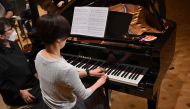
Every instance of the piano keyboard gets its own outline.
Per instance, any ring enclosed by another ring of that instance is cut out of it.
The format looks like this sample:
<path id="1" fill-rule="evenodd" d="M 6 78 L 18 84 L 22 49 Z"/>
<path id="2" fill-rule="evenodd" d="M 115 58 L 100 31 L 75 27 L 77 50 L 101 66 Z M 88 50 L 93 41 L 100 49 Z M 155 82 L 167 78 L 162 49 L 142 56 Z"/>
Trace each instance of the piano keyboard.
<path id="1" fill-rule="evenodd" d="M 116 82 L 122 83 L 125 84 L 134 86 L 138 86 L 139 82 L 140 82 L 144 75 L 148 70 L 148 68 L 144 67 L 137 66 L 133 65 L 125 64 L 110 64 L 105 62 L 105 61 L 94 59 L 88 57 L 80 56 L 76 56 L 68 54 L 62 54 L 64 58 L 65 58 L 67 62 L 79 68 L 86 70 L 86 69 L 91 70 L 97 68 L 99 66 L 105 68 L 106 72 L 106 73 L 108 76 L 109 80 Z"/>

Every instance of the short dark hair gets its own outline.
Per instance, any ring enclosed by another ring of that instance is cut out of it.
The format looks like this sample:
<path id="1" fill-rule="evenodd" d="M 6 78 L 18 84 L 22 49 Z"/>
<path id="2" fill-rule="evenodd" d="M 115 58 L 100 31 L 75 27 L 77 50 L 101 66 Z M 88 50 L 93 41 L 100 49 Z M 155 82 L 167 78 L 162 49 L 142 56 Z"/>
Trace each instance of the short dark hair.
<path id="1" fill-rule="evenodd" d="M 0 35 L 2 35 L 6 32 L 4 31 L 5 29 L 5 25 L 10 26 L 14 26 L 14 20 L 12 19 L 10 19 L 2 17 L 0 19 Z"/>
<path id="2" fill-rule="evenodd" d="M 70 33 L 70 25 L 68 21 L 62 16 L 60 15 L 47 14 L 40 16 L 36 23 L 36 31 L 37 29 L 36 33 L 45 44 L 50 44 L 54 43 L 57 39 L 67 37 Z"/>

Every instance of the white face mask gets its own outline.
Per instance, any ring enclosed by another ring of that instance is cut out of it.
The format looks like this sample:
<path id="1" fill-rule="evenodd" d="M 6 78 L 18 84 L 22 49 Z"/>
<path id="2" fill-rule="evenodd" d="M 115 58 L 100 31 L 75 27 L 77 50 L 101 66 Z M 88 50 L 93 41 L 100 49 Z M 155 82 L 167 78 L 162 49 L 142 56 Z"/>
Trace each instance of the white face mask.
<path id="1" fill-rule="evenodd" d="M 15 30 L 11 33 L 11 34 L 8 40 L 11 41 L 15 41 L 17 36 L 17 34 Z"/>

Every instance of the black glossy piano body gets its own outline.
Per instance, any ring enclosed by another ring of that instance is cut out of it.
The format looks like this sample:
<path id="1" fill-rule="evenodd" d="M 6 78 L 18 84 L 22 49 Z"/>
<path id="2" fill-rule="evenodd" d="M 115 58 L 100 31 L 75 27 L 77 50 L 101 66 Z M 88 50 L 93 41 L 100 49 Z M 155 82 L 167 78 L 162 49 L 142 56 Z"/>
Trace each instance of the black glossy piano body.
<path id="1" fill-rule="evenodd" d="M 159 94 L 160 86 L 163 78 L 168 69 L 174 55 L 175 47 L 175 23 L 170 21 L 168 21 L 169 27 L 164 33 L 145 33 L 144 35 L 154 35 L 158 38 L 154 41 L 150 42 L 143 42 L 127 40 L 125 41 L 108 41 L 108 43 L 99 43 L 103 40 L 90 38 L 80 37 L 78 41 L 67 41 L 66 45 L 63 50 L 62 48 L 62 53 L 68 55 L 76 57 L 86 58 L 90 58 L 93 59 L 95 65 L 95 61 L 102 61 L 109 65 L 125 65 L 138 66 L 147 69 L 145 73 L 144 72 L 144 76 L 138 85 L 136 86 L 130 84 L 126 84 L 122 83 L 116 81 L 108 80 L 104 86 L 106 89 L 110 89 L 142 97 L 148 99 L 148 105 L 149 109 L 153 109 L 156 108 L 157 97 Z M 95 82 L 95 78 L 90 77 L 84 79 L 86 82 L 91 83 Z M 140 36 L 133 36 L 135 37 L 139 37 Z"/>

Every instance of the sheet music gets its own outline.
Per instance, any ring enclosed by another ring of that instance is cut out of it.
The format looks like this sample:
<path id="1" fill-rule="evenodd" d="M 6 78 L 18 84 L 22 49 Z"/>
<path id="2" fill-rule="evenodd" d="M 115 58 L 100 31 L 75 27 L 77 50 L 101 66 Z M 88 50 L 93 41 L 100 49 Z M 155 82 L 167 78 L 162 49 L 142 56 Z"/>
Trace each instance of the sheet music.
<path id="1" fill-rule="evenodd" d="M 108 13 L 108 8 L 106 7 L 75 7 L 74 12 L 72 24 L 71 30 L 71 34 L 83 35 L 97 37 L 104 37 L 106 25 Z"/>

